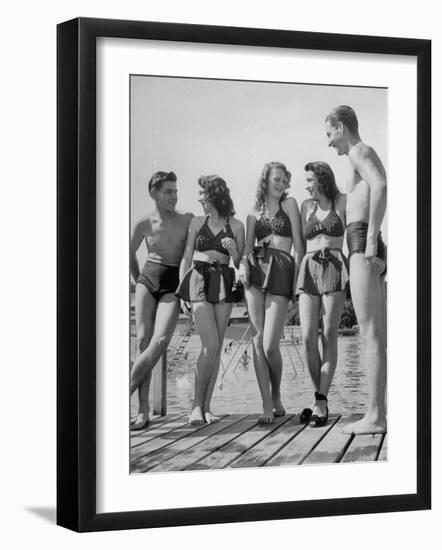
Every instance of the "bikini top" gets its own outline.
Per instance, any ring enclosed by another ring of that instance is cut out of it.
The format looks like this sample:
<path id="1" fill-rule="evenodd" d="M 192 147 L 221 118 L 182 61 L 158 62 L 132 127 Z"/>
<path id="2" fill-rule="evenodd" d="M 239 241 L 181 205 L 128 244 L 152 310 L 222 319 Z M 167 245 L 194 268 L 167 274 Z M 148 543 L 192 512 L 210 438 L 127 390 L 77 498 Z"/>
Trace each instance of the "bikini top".
<path id="1" fill-rule="evenodd" d="M 290 219 L 289 217 L 280 204 L 279 210 L 271 220 L 263 210 L 260 217 L 256 220 L 255 234 L 258 241 L 260 241 L 271 234 L 287 237 L 292 237 L 292 229 Z"/>
<path id="2" fill-rule="evenodd" d="M 234 235 L 229 223 L 228 218 L 224 229 L 220 230 L 216 235 L 214 235 L 208 224 L 208 215 L 205 221 L 199 230 L 196 237 L 194 247 L 196 251 L 203 252 L 213 250 L 229 256 L 228 250 L 223 247 L 221 243 L 222 239 L 227 237 L 234 238 Z"/>
<path id="3" fill-rule="evenodd" d="M 344 226 L 340 217 L 335 208 L 333 203 L 331 209 L 325 218 L 321 222 L 314 212 L 306 223 L 304 229 L 304 237 L 308 240 L 315 238 L 317 235 L 322 234 L 333 237 L 340 237 L 344 235 Z"/>

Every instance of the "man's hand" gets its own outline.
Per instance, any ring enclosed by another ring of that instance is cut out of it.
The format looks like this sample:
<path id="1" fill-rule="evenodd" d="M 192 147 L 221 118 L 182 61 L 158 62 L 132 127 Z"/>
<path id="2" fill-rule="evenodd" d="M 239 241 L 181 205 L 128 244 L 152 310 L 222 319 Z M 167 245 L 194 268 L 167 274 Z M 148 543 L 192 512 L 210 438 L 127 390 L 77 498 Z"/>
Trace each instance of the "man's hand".
<path id="1" fill-rule="evenodd" d="M 377 241 L 371 241 L 367 239 L 367 242 L 365 252 L 365 258 L 370 265 L 372 269 L 377 271 L 382 272 L 385 267 L 384 261 L 377 257 Z"/>

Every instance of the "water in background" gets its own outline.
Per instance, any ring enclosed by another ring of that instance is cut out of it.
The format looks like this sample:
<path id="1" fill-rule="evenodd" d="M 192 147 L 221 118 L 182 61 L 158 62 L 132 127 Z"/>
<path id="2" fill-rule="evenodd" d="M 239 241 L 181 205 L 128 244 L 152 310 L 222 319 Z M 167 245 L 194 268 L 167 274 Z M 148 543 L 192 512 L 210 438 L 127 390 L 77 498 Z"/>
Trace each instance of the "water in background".
<path id="1" fill-rule="evenodd" d="M 220 358 L 222 362 L 212 401 L 212 412 L 217 413 L 260 413 L 263 409 L 253 365 L 251 341 L 247 339 L 240 341 L 248 325 L 243 323 L 228 328 L 224 342 L 225 350 Z M 338 363 L 332 386 L 329 393 L 329 406 L 331 412 L 346 414 L 364 411 L 367 397 L 365 368 L 362 359 L 360 339 L 358 335 L 338 337 Z M 186 413 L 190 411 L 194 388 L 194 371 L 197 358 L 200 352 L 200 340 L 198 334 L 192 334 L 188 339 L 183 353 L 178 355 L 177 350 L 186 333 L 186 328 L 183 324 L 178 327 L 171 341 L 168 352 L 167 414 Z M 285 327 L 285 337 L 281 342 L 281 350 L 283 358 L 282 399 L 288 413 L 296 413 L 311 405 L 313 400 L 313 391 L 305 363 L 303 346 L 300 342 L 300 327 Z M 133 362 L 135 351 L 135 330 L 132 323 L 131 330 L 131 358 Z M 133 397 L 131 410 L 134 414 L 137 409 L 137 398 Z M 247 349 L 248 365 L 240 361 Z"/>

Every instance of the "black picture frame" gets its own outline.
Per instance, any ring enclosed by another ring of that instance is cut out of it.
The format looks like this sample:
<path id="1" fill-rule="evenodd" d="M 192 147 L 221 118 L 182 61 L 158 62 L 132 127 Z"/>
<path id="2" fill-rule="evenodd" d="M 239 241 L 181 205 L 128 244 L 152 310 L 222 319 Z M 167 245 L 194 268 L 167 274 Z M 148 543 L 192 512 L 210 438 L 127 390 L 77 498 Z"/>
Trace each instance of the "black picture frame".
<path id="1" fill-rule="evenodd" d="M 57 27 L 57 225 L 58 229 L 57 260 L 57 524 L 78 532 L 280 519 L 429 509 L 431 505 L 431 192 L 431 40 L 348 35 L 149 22 L 80 18 L 62 23 Z M 250 504 L 110 513 L 96 513 L 96 257 L 96 116 L 96 41 L 97 37 L 106 37 L 254 46 L 414 56 L 417 61 L 417 293 L 417 489 L 415 494 L 401 494 L 370 497 Z"/>

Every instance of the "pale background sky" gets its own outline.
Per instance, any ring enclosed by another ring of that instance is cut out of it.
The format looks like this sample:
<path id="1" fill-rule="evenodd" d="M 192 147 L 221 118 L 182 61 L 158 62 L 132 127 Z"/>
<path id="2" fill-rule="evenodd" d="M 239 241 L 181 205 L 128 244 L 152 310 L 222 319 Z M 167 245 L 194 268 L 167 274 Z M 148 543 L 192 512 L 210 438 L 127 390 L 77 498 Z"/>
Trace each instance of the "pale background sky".
<path id="1" fill-rule="evenodd" d="M 244 222 L 253 202 L 258 179 L 265 163 L 271 161 L 282 161 L 292 174 L 290 193 L 300 204 L 307 197 L 304 167 L 307 162 L 319 160 L 329 163 L 334 172 L 338 186 L 344 191 L 348 162 L 347 157 L 338 157 L 334 149 L 328 148 L 324 127 L 324 118 L 336 105 L 347 104 L 354 108 L 358 116 L 361 139 L 375 148 L 388 171 L 387 152 L 387 89 L 329 86 L 305 84 L 252 82 L 162 77 L 135 75 L 131 77 L 131 221 L 132 225 L 142 216 L 153 209 L 154 204 L 147 191 L 147 184 L 153 172 L 159 170 L 174 171 L 178 178 L 178 210 L 203 214 L 198 199 L 199 188 L 197 180 L 200 175 L 218 174 L 225 179 L 231 191 L 237 217 Z M 386 222 L 382 230 L 386 239 Z"/>

